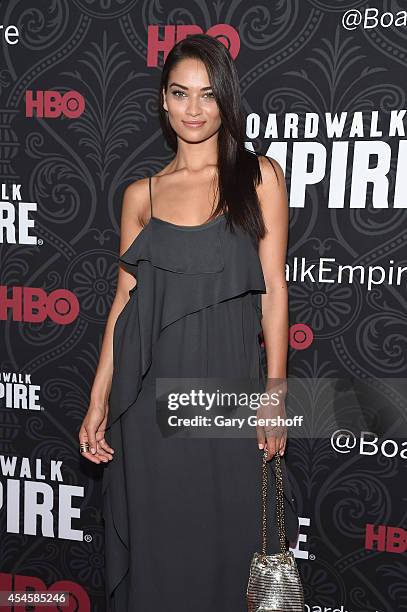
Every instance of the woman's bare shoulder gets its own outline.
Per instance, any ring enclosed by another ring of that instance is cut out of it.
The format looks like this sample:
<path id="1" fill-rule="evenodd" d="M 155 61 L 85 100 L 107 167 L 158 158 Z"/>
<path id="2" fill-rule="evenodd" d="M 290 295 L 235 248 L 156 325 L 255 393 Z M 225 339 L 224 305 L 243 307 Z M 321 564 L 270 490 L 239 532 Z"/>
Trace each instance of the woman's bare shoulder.
<path id="1" fill-rule="evenodd" d="M 148 183 L 149 177 L 144 177 L 134 181 L 128 185 L 125 189 L 124 193 L 131 197 L 141 197 L 145 194 L 146 188 L 148 193 Z"/>
<path id="2" fill-rule="evenodd" d="M 127 219 L 135 221 L 142 227 L 147 221 L 150 215 L 150 205 L 148 181 L 148 177 L 144 177 L 129 184 L 124 190 L 122 208 L 122 216 Z"/>
<path id="3" fill-rule="evenodd" d="M 277 183 L 284 178 L 284 172 L 281 166 L 277 160 L 269 156 L 258 155 L 258 157 L 261 173 L 263 178 L 267 181 L 273 180 Z"/>

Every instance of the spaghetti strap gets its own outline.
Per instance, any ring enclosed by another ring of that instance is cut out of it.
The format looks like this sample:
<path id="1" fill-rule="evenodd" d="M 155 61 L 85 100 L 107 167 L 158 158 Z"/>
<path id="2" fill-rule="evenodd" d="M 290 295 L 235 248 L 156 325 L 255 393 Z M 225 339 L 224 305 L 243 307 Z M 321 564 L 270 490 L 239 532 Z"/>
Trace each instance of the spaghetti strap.
<path id="1" fill-rule="evenodd" d="M 271 164 L 275 174 L 276 174 L 277 180 L 278 178 L 277 172 L 271 159 L 267 156 L 265 156 L 266 158 L 270 163 Z"/>
<path id="2" fill-rule="evenodd" d="M 151 182 L 151 176 L 149 176 L 149 186 L 150 204 L 150 214 L 152 218 L 153 216 L 152 199 Z"/>

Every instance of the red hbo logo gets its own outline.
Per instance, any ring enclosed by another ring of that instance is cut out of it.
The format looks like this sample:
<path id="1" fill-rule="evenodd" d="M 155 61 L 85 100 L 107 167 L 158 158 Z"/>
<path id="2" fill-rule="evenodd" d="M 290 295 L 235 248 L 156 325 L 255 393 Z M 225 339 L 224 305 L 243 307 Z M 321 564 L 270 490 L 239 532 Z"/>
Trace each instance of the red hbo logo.
<path id="1" fill-rule="evenodd" d="M 313 332 L 311 328 L 306 324 L 298 323 L 290 326 L 289 333 L 289 343 L 292 348 L 298 350 L 302 350 L 308 348 L 312 344 L 313 340 Z"/>
<path id="2" fill-rule="evenodd" d="M 80 311 L 78 299 L 75 294 L 68 290 L 64 289 L 57 289 L 48 294 L 41 288 L 21 287 L 12 287 L 12 296 L 8 297 L 7 286 L 0 286 L 0 320 L 7 320 L 8 309 L 12 311 L 12 321 L 21 321 L 35 323 L 43 322 L 48 317 L 58 325 L 66 325 L 72 323 L 77 317 Z"/>
<path id="3" fill-rule="evenodd" d="M 192 24 L 186 25 L 168 25 L 164 26 L 152 25 L 148 26 L 148 39 L 147 66 L 158 66 L 158 53 L 163 52 L 164 61 L 172 48 L 176 43 L 190 35 L 204 33 L 200 26 Z M 240 39 L 237 30 L 228 24 L 216 24 L 207 30 L 206 34 L 220 40 L 229 51 L 232 58 L 236 59 L 240 49 Z"/>
<path id="4" fill-rule="evenodd" d="M 401 527 L 382 525 L 366 524 L 365 539 L 365 548 L 369 550 L 375 550 L 401 554 L 407 551 L 407 531 Z"/>
<path id="5" fill-rule="evenodd" d="M 35 112 L 35 117 L 58 118 L 61 114 L 70 119 L 78 118 L 83 112 L 85 108 L 85 102 L 83 96 L 79 93 L 75 91 L 71 91 L 67 92 L 63 95 L 56 91 L 37 91 L 35 96 L 33 90 L 27 90 L 25 99 L 26 105 L 26 117 L 33 117 Z"/>

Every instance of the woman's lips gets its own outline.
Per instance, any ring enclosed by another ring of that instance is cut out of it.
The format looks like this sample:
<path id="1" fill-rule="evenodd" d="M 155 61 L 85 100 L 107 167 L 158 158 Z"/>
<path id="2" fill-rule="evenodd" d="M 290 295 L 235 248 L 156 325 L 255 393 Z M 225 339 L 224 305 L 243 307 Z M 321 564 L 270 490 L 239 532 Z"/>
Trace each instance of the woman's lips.
<path id="1" fill-rule="evenodd" d="M 188 127 L 194 128 L 198 128 L 204 125 L 205 122 L 189 122 L 183 121 L 184 124 Z"/>

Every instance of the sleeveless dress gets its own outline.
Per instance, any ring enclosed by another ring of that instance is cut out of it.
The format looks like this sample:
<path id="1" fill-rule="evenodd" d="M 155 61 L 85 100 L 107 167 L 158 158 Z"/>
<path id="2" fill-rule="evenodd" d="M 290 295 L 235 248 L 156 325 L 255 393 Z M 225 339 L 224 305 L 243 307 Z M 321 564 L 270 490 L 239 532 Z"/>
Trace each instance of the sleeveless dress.
<path id="1" fill-rule="evenodd" d="M 114 459 L 103 467 L 103 514 L 105 531 L 106 603 L 110 612 L 247 612 L 246 593 L 251 556 L 261 549 L 261 472 L 262 452 L 258 447 L 254 428 L 253 438 L 211 438 L 163 437 L 156 423 L 156 377 L 180 378 L 241 377 L 265 382 L 259 339 L 261 328 L 261 295 L 266 289 L 258 252 L 252 238 L 238 227 L 234 234 L 226 225 L 225 214 L 199 226 L 179 226 L 153 216 L 150 182 L 151 219 L 120 259 L 125 269 L 137 278 L 137 284 L 116 321 L 113 338 L 114 371 L 110 395 L 106 438 L 115 450 Z M 267 554 L 279 552 L 275 502 L 274 461 L 269 461 L 267 509 L 268 513 Z M 298 532 L 298 516 L 283 455 L 281 462 L 284 480 L 286 541 L 295 543 Z"/>

